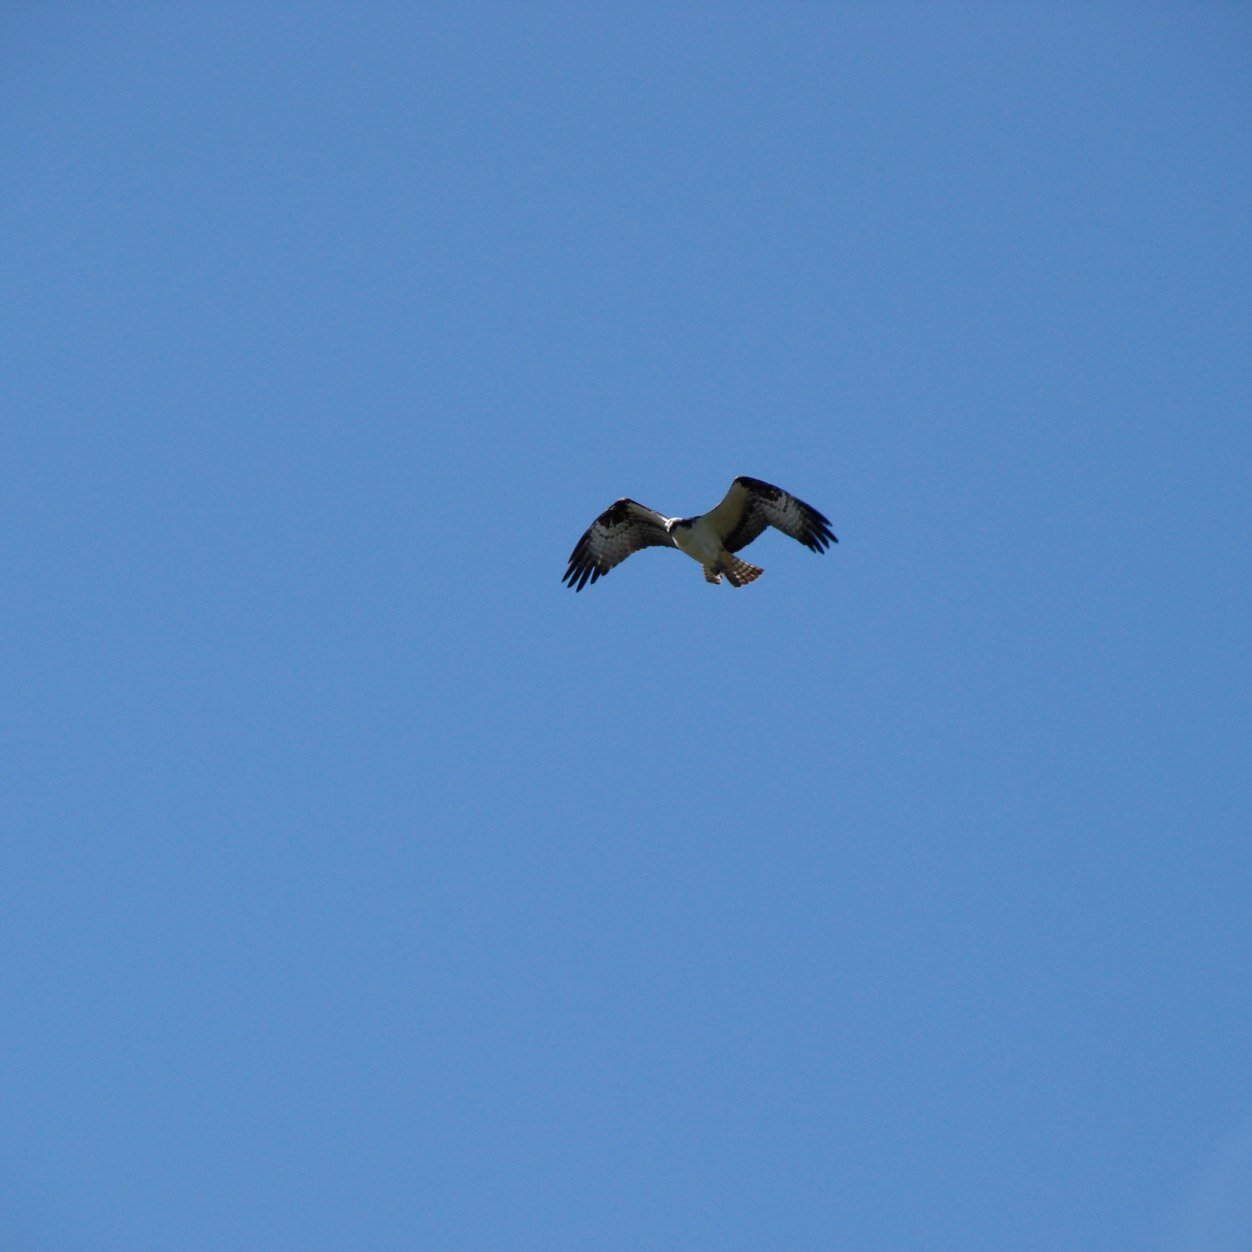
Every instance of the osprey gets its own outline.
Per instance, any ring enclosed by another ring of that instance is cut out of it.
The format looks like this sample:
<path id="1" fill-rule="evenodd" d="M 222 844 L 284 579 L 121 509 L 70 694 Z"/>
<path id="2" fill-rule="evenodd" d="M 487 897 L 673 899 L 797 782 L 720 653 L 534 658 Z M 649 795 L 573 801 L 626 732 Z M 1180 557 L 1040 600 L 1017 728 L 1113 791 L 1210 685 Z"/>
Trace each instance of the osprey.
<path id="1" fill-rule="evenodd" d="M 574 547 L 562 582 L 579 592 L 635 552 L 650 546 L 675 547 L 702 565 L 706 581 L 719 585 L 723 574 L 734 588 L 750 583 L 764 571 L 734 556 L 771 525 L 820 554 L 836 541 L 828 519 L 804 502 L 777 487 L 751 477 L 736 477 L 722 502 L 705 515 L 689 518 L 668 518 L 628 498 L 619 499 L 594 521 Z"/>

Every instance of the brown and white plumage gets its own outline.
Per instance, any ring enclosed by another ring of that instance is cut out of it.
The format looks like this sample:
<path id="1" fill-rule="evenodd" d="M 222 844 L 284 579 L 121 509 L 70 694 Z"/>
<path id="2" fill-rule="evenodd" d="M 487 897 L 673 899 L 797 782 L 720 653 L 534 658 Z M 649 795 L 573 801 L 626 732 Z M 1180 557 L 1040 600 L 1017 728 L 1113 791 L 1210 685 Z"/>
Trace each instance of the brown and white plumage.
<path id="1" fill-rule="evenodd" d="M 723 575 L 736 588 L 754 580 L 764 571 L 734 556 L 771 525 L 820 554 L 836 541 L 828 519 L 810 506 L 781 489 L 751 477 L 736 477 L 723 500 L 710 512 L 694 518 L 668 518 L 627 498 L 619 499 L 596 519 L 576 544 L 562 581 L 576 591 L 595 581 L 633 553 L 649 546 L 675 547 L 702 564 L 706 581 L 719 584 Z"/>
<path id="2" fill-rule="evenodd" d="M 649 546 L 675 546 L 668 530 L 668 519 L 628 498 L 621 498 L 602 513 L 592 524 L 576 544 L 569 560 L 569 567 L 562 581 L 577 591 L 595 581 L 633 553 Z"/>

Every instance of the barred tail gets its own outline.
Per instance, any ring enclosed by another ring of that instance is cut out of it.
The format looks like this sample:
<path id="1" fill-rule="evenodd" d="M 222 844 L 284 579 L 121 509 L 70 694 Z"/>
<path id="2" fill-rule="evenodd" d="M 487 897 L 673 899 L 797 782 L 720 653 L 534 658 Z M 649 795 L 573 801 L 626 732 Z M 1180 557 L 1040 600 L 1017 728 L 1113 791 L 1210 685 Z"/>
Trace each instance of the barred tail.
<path id="1" fill-rule="evenodd" d="M 752 582 L 764 572 L 761 568 L 748 563 L 733 555 L 728 555 L 720 559 L 719 566 L 730 584 L 734 587 L 740 587 Z"/>

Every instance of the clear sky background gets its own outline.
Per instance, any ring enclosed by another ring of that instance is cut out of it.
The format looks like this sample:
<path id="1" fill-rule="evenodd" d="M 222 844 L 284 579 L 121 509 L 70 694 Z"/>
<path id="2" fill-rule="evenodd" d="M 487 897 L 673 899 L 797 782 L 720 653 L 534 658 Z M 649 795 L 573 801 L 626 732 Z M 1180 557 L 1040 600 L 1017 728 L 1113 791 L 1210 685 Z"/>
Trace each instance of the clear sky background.
<path id="1" fill-rule="evenodd" d="M 10 5 L 0 19 L 3 559 L 0 1237 L 15 1252 L 262 1249 L 1245 1249 L 1252 1244 L 1252 848 L 1249 843 L 1249 534 L 1252 524 L 1252 16 L 1241 4 L 69 5 Z M 673 516 L 705 511 L 739 473 L 781 484 L 830 516 L 841 543 L 820 559 L 773 531 L 747 554 L 768 573 L 743 591 L 710 587 L 681 554 L 649 550 L 577 596 L 559 584 L 570 548 L 597 512 L 626 494 Z"/>

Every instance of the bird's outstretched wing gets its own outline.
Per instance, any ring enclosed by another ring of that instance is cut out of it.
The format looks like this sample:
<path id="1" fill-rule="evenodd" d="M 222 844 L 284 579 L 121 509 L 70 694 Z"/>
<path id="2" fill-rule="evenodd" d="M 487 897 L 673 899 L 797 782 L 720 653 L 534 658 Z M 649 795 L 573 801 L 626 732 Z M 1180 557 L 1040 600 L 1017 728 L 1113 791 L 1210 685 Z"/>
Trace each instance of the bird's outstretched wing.
<path id="1" fill-rule="evenodd" d="M 600 515 L 577 542 L 569 560 L 569 566 L 561 581 L 576 591 L 581 591 L 588 582 L 592 583 L 635 552 L 650 546 L 674 546 L 662 515 L 628 498 L 618 500 Z"/>
<path id="2" fill-rule="evenodd" d="M 706 516 L 723 538 L 725 549 L 734 554 L 752 542 L 769 526 L 773 526 L 819 554 L 838 540 L 831 530 L 829 519 L 812 507 L 778 487 L 753 478 L 741 476 L 735 479 L 723 500 Z"/>

